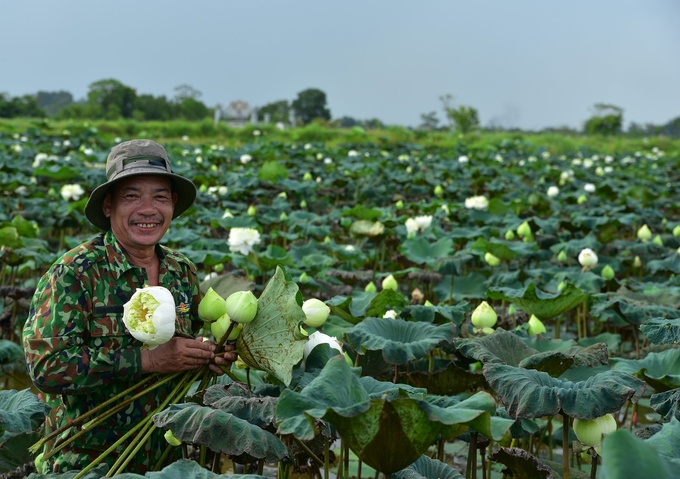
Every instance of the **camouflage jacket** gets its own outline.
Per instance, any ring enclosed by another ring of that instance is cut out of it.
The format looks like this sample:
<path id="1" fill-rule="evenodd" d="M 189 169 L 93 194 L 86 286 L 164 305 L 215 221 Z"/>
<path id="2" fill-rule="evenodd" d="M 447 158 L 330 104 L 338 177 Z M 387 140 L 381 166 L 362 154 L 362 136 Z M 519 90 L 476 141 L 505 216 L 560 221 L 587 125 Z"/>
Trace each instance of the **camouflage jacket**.
<path id="1" fill-rule="evenodd" d="M 46 421 L 46 433 L 50 432 L 143 379 L 141 368 L 141 342 L 133 338 L 122 321 L 123 306 L 135 291 L 147 283 L 146 271 L 130 264 L 112 232 L 108 231 L 66 253 L 53 264 L 37 285 L 23 333 L 23 343 L 30 375 L 36 387 L 45 393 L 45 399 L 52 409 Z M 127 409 L 115 414 L 51 458 L 48 463 L 53 473 L 83 468 L 164 400 L 177 383 L 170 381 L 136 400 Z M 198 319 L 199 287 L 195 265 L 183 255 L 158 244 L 156 251 L 160 259 L 159 284 L 173 292 L 176 308 L 176 331 L 195 336 L 202 326 Z M 130 472 L 143 473 L 154 466 L 165 446 L 161 432 L 157 431 L 126 469 Z M 106 461 L 110 466 L 125 447 L 125 442 Z M 53 441 L 46 445 L 46 451 L 55 446 Z"/>

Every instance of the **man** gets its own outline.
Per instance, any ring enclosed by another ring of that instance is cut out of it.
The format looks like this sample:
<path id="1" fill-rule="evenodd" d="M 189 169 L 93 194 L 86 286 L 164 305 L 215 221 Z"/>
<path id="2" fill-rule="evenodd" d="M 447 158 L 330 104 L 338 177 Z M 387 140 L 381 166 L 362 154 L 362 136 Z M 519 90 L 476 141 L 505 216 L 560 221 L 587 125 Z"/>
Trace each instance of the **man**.
<path id="1" fill-rule="evenodd" d="M 215 343 L 194 339 L 202 326 L 197 314 L 200 295 L 195 265 L 183 255 L 159 244 L 173 219 L 188 209 L 196 198 L 196 188 L 191 181 L 172 172 L 169 158 L 163 146 L 149 140 L 133 140 L 116 145 L 109 154 L 106 165 L 107 181 L 93 191 L 85 208 L 85 214 L 89 221 L 104 232 L 66 253 L 54 263 L 38 283 L 23 334 L 23 341 L 29 372 L 36 387 L 46 394 L 46 400 L 52 409 L 46 421 L 46 433 L 54 430 L 147 377 L 153 382 L 158 380 L 153 375 L 196 369 L 207 364 L 215 372 L 237 358 L 231 351 L 220 357 L 214 357 Z M 137 399 L 127 408 L 108 419 L 49 459 L 48 463 L 53 474 L 84 468 L 133 426 L 157 407 L 176 385 L 173 380 Z M 123 307 L 138 287 L 161 285 L 172 293 L 176 304 L 175 337 L 154 349 L 147 349 L 127 331 L 122 320 Z M 161 431 L 156 431 L 125 471 L 142 473 L 154 467 L 165 447 Z M 124 444 L 105 460 L 110 466 L 124 448 Z M 55 440 L 46 444 L 45 451 L 55 447 Z M 140 387 L 127 397 L 144 390 Z"/>

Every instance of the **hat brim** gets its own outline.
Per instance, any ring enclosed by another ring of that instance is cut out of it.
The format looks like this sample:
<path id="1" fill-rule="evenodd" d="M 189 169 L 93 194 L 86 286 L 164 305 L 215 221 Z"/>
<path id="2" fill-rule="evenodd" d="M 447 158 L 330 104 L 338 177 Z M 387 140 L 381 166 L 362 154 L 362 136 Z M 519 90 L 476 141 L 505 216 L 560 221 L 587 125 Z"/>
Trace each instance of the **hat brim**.
<path id="1" fill-rule="evenodd" d="M 110 230 L 111 226 L 110 219 L 103 213 L 102 206 L 106 194 L 113 185 L 122 179 L 133 176 L 148 175 L 166 176 L 171 180 L 173 193 L 177 193 L 177 201 L 174 208 L 173 219 L 179 216 L 192 206 L 195 200 L 197 193 L 197 189 L 193 182 L 179 175 L 161 170 L 156 167 L 138 167 L 129 171 L 123 171 L 117 175 L 115 179 L 105 183 L 96 188 L 91 194 L 85 207 L 84 212 L 87 219 L 95 226 L 104 231 Z"/>

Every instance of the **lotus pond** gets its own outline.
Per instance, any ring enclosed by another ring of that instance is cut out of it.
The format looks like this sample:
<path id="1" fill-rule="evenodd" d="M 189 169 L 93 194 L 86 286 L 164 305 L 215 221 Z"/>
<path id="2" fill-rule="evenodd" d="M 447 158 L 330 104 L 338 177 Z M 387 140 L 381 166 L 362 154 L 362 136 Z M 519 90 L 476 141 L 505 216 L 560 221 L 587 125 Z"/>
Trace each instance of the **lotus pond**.
<path id="1" fill-rule="evenodd" d="M 270 284 L 288 298 L 318 298 L 331 308 L 331 316 L 318 330 L 339 340 L 346 355 L 325 343 L 315 347 L 302 363 L 287 364 L 284 380 L 254 369 L 235 369 L 211 385 L 195 384 L 182 404 L 172 405 L 153 419 L 182 442 L 188 458 L 166 466 L 153 477 L 211 477 L 240 474 L 292 477 L 369 477 L 430 478 L 675 477 L 680 475 L 680 310 L 680 214 L 677 189 L 679 152 L 656 148 L 607 155 L 586 150 L 557 155 L 546 147 L 508 140 L 483 148 L 438 148 L 415 143 L 339 144 L 278 142 L 261 135 L 237 146 L 165 141 L 176 172 L 193 179 L 200 191 L 194 207 L 175 221 L 163 240 L 198 264 L 205 292 L 210 287 L 225 297 L 231 292 L 250 288 L 259 298 Z M 28 447 L 41 438 L 45 407 L 26 379 L 19 337 L 32 291 L 40 275 L 63 252 L 95 234 L 82 213 L 88 195 L 104 178 L 103 164 L 115 140 L 88 127 L 55 135 L 32 127 L 21 134 L 0 136 L 0 243 L 2 250 L 0 325 L 0 473 L 23 469 L 35 459 Z M 472 315 L 484 302 L 492 309 L 491 319 Z M 107 471 L 96 467 L 84 477 L 103 477 Z M 573 430 L 595 432 L 593 442 Z"/>

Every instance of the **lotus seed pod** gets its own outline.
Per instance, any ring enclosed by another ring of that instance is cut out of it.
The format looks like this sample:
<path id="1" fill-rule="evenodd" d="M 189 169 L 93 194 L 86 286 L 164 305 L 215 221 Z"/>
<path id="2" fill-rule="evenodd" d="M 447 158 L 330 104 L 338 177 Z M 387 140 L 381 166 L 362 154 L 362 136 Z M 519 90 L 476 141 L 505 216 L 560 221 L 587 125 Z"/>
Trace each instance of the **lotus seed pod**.
<path id="1" fill-rule="evenodd" d="M 201 300 L 199 304 L 198 311 L 199 318 L 204 321 L 210 322 L 215 321 L 219 318 L 226 312 L 224 299 L 210 287 L 203 298 Z"/>
<path id="2" fill-rule="evenodd" d="M 511 230 L 507 230 L 504 236 L 505 240 L 510 241 L 514 240 L 515 238 L 515 233 Z"/>
<path id="3" fill-rule="evenodd" d="M 382 288 L 383 290 L 387 289 L 391 289 L 397 291 L 398 287 L 398 283 L 397 281 L 391 273 L 390 275 L 383 279 L 382 284 Z"/>
<path id="4" fill-rule="evenodd" d="M 182 441 L 176 438 L 172 432 L 171 430 L 167 430 L 164 435 L 166 442 L 172 446 L 178 446 L 182 444 Z"/>
<path id="5" fill-rule="evenodd" d="M 365 292 L 369 293 L 373 293 L 377 292 L 377 288 L 373 281 L 372 281 L 368 283 L 365 288 Z"/>
<path id="6" fill-rule="evenodd" d="M 251 291 L 239 291 L 231 294 L 225 301 L 225 311 L 228 314 L 232 321 L 239 323 L 249 323 L 255 318 L 257 311 L 257 299 Z"/>
<path id="7" fill-rule="evenodd" d="M 565 250 L 561 250 L 558 254 L 557 259 L 561 262 L 565 262 L 569 259 Z"/>
<path id="8" fill-rule="evenodd" d="M 437 185 L 434 189 L 434 194 L 439 198 L 441 198 L 444 194 L 444 190 L 442 186 L 441 185 Z"/>
<path id="9" fill-rule="evenodd" d="M 491 266 L 494 267 L 499 265 L 501 261 L 500 259 L 489 252 L 486 252 L 484 258 L 487 263 Z"/>
<path id="10" fill-rule="evenodd" d="M 677 237 L 680 236 L 680 225 L 676 225 L 672 231 L 673 236 Z"/>
<path id="11" fill-rule="evenodd" d="M 497 320 L 497 315 L 495 311 L 486 301 L 482 301 L 476 308 L 473 312 L 471 319 L 473 325 L 477 328 L 481 329 L 488 328 L 492 328 L 496 324 Z"/>
<path id="12" fill-rule="evenodd" d="M 613 269 L 610 265 L 605 265 L 602 270 L 601 273 L 602 278 L 608 281 L 614 278 L 615 277 L 615 273 Z"/>
<path id="13" fill-rule="evenodd" d="M 652 242 L 660 246 L 663 246 L 663 241 L 660 235 L 656 235 L 653 240 Z"/>
<path id="14" fill-rule="evenodd" d="M 524 220 L 517 229 L 517 234 L 521 237 L 525 237 L 532 234 L 532 231 L 530 226 L 528 222 Z"/>
<path id="15" fill-rule="evenodd" d="M 144 343 L 144 347 L 152 349 L 166 342 L 174 336 L 176 315 L 174 298 L 168 289 L 160 286 L 154 286 L 137 289 L 128 302 L 124 304 L 123 322 L 134 338 Z"/>
<path id="16" fill-rule="evenodd" d="M 598 258 L 596 254 L 592 249 L 588 248 L 584 248 L 578 255 L 578 260 L 582 267 L 591 268 L 598 264 Z"/>
<path id="17" fill-rule="evenodd" d="M 637 238 L 644 242 L 649 241 L 652 237 L 652 233 L 648 226 L 645 224 L 637 230 Z"/>
<path id="18" fill-rule="evenodd" d="M 546 333 L 546 329 L 543 323 L 536 316 L 532 314 L 528 322 L 529 326 L 527 331 L 529 335 L 534 336 L 540 334 Z"/>
<path id="19" fill-rule="evenodd" d="M 255 206 L 251 205 L 250 205 L 247 210 L 247 215 L 250 216 L 255 216 L 257 212 Z"/>
<path id="20" fill-rule="evenodd" d="M 320 300 L 315 298 L 311 298 L 303 302 L 302 308 L 306 316 L 304 323 L 308 326 L 318 328 L 326 321 L 330 313 L 330 307 Z"/>

